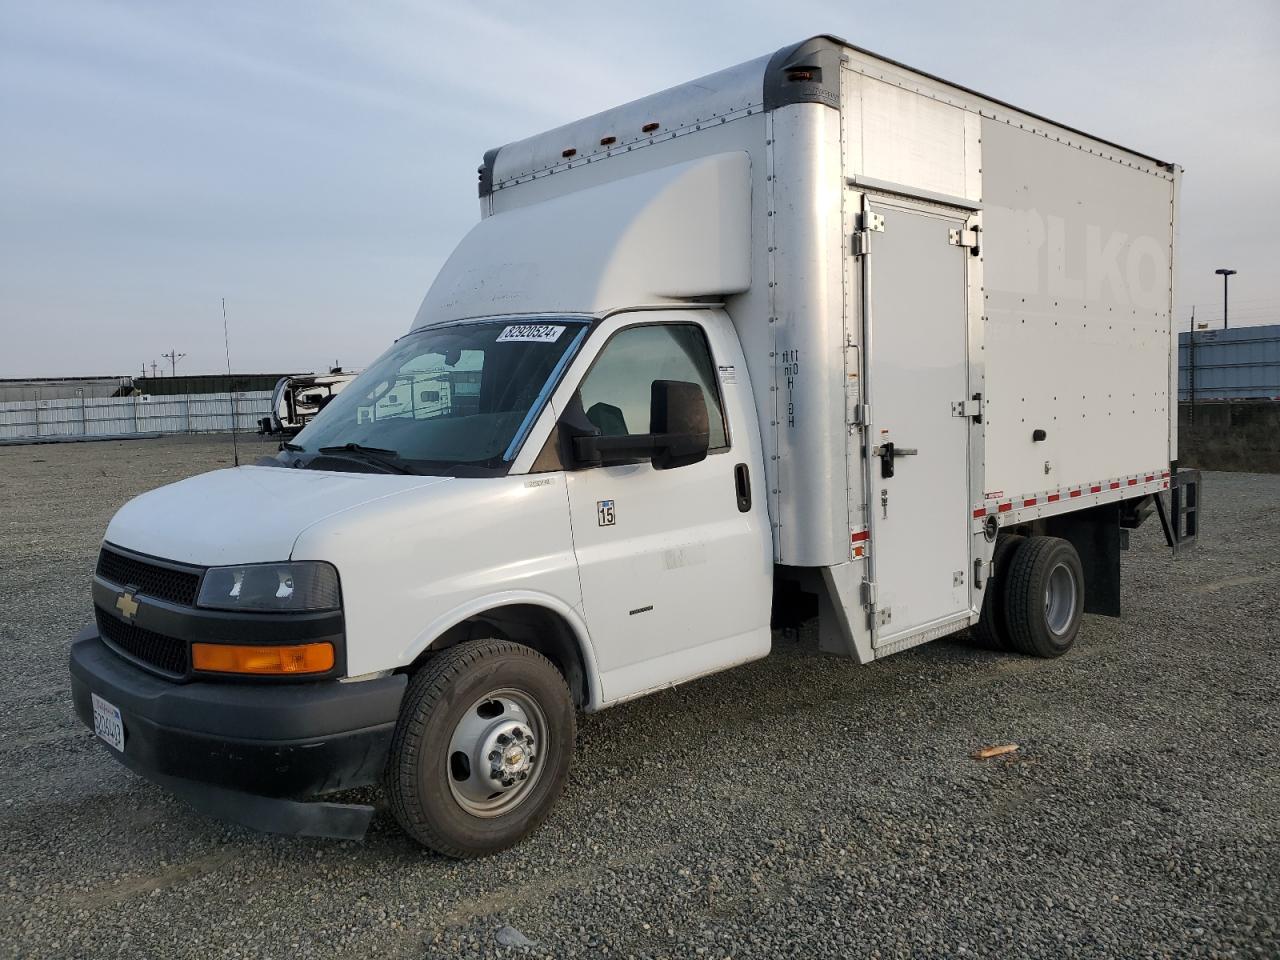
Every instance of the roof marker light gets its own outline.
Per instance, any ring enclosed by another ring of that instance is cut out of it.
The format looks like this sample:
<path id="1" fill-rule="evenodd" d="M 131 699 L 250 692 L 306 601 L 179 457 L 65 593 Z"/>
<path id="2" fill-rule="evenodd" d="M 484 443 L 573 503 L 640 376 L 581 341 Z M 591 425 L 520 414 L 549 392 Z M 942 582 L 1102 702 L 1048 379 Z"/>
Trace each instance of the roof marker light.
<path id="1" fill-rule="evenodd" d="M 660 125 L 658 122 L 648 122 L 642 126 L 642 132 L 649 133 L 658 129 Z"/>
<path id="2" fill-rule="evenodd" d="M 577 151 L 575 148 L 568 148 L 562 151 L 562 157 L 568 159 L 566 158 L 571 158 L 576 155 Z"/>
<path id="3" fill-rule="evenodd" d="M 608 146 L 616 143 L 617 137 L 612 135 L 604 137 L 600 140 L 600 146 Z"/>

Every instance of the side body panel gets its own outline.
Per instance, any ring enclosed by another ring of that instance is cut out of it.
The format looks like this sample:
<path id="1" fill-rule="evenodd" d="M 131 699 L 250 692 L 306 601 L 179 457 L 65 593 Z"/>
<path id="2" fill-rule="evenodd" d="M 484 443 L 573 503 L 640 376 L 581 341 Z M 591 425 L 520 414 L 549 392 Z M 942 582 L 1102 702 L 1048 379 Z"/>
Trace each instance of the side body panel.
<path id="1" fill-rule="evenodd" d="M 987 477 L 983 500 L 1022 504 L 1037 495 L 1166 470 L 1171 458 L 1171 267 L 1173 174 L 1156 175 L 991 119 L 983 121 L 987 388 Z"/>

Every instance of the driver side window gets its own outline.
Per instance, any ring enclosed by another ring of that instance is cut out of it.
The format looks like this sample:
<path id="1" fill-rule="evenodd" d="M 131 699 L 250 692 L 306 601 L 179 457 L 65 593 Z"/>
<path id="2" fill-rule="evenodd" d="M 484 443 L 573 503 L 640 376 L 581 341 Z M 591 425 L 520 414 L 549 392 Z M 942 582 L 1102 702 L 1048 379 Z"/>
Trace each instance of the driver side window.
<path id="1" fill-rule="evenodd" d="M 607 437 L 650 433 L 649 415 L 653 382 L 657 380 L 687 381 L 696 384 L 702 389 L 708 412 L 710 452 L 728 447 L 725 421 L 713 364 L 705 336 L 698 326 L 691 324 L 653 324 L 621 330 L 607 343 L 579 389 L 579 398 L 588 419 Z"/>

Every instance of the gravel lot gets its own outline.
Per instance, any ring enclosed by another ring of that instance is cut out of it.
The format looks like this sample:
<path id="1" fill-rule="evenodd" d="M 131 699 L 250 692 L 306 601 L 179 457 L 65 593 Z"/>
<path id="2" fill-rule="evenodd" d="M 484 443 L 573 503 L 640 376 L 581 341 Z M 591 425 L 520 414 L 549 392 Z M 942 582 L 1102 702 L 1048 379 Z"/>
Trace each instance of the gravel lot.
<path id="1" fill-rule="evenodd" d="M 1280 476 L 1207 474 L 1204 532 L 1197 556 L 1173 562 L 1154 521 L 1138 532 L 1125 563 L 1124 620 L 1088 617 L 1074 652 L 1052 663 L 941 642 L 865 667 L 809 653 L 781 636 L 774 656 L 762 662 L 582 719 L 574 775 L 551 821 L 529 842 L 503 856 L 459 865 L 423 852 L 401 836 L 384 811 L 363 843 L 266 837 L 207 819 L 117 765 L 72 714 L 65 660 L 70 634 L 89 619 L 88 583 L 100 537 L 112 512 L 139 491 L 230 462 L 226 438 L 178 439 L 0 448 L 0 642 L 10 664 L 0 678 L 0 955 L 154 957 L 757 956 L 1280 957 L 1280 683 L 1275 646 L 1280 608 Z M 1022 745 L 1014 757 L 974 761 L 973 749 L 1010 741 Z"/>

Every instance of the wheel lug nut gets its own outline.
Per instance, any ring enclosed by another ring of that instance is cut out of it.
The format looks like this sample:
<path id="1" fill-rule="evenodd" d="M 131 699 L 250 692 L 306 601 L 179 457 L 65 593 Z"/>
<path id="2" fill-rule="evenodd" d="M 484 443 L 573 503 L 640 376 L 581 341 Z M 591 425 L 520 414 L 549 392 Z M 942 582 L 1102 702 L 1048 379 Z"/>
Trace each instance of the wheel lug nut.
<path id="1" fill-rule="evenodd" d="M 508 787 L 513 786 L 515 782 L 513 778 L 503 779 L 502 784 L 504 787 Z"/>
<path id="2" fill-rule="evenodd" d="M 527 772 L 521 771 L 518 778 L 522 781 L 527 780 L 528 775 Z"/>
<path id="3" fill-rule="evenodd" d="M 499 751 L 491 751 L 488 756 L 491 761 L 495 761 L 499 760 L 501 755 Z"/>
<path id="4" fill-rule="evenodd" d="M 524 734 L 520 727 L 516 727 L 511 730 L 512 735 L 517 738 L 523 738 Z"/>
<path id="5" fill-rule="evenodd" d="M 498 735 L 496 739 L 497 743 L 504 745 L 509 742 L 510 738 L 506 733 Z"/>
<path id="6" fill-rule="evenodd" d="M 493 767 L 490 775 L 492 780 L 498 780 L 502 779 L 503 775 L 500 769 L 496 767 Z"/>

